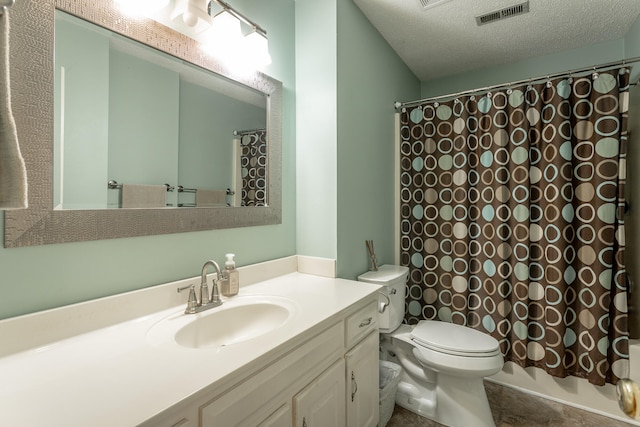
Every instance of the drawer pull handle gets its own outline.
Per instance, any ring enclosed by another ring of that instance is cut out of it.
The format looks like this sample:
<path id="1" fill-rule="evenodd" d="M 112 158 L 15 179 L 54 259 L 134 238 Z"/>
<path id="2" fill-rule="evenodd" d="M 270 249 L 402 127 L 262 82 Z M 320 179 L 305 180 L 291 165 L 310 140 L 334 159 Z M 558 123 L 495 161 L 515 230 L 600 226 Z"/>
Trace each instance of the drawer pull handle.
<path id="1" fill-rule="evenodd" d="M 361 328 L 367 326 L 371 324 L 373 319 L 371 316 L 364 321 L 360 323 L 359 328 Z"/>
<path id="2" fill-rule="evenodd" d="M 351 396 L 351 401 L 353 402 L 355 398 L 355 395 L 358 389 L 357 383 L 355 379 L 355 375 L 353 371 L 352 371 L 351 375 L 352 387 L 353 390 Z"/>
<path id="3" fill-rule="evenodd" d="M 303 420 L 302 427 L 307 427 L 306 417 L 303 417 Z"/>

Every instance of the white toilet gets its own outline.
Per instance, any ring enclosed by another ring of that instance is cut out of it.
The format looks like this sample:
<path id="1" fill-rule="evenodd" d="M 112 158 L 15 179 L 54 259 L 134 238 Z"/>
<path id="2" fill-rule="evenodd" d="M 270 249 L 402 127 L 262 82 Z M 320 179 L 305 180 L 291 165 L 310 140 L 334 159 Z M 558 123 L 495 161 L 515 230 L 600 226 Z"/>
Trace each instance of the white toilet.
<path id="1" fill-rule="evenodd" d="M 405 284 L 409 271 L 406 267 L 383 265 L 376 271 L 370 271 L 359 276 L 358 280 L 382 286 L 379 297 L 379 321 L 381 336 L 381 359 L 394 362 L 403 367 L 396 397 L 396 403 L 411 411 L 450 427 L 495 427 L 482 379 L 500 371 L 504 364 L 498 341 L 486 334 L 463 326 L 445 322 L 424 320 L 413 326 L 401 325 L 404 315 Z"/>

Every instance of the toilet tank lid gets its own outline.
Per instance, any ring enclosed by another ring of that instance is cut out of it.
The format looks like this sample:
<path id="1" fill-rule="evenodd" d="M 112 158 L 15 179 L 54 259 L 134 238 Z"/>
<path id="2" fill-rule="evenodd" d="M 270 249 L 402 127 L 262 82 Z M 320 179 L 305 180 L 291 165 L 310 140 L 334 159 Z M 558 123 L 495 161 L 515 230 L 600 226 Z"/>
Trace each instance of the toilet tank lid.
<path id="1" fill-rule="evenodd" d="M 403 266 L 389 265 L 381 265 L 377 271 L 369 271 L 358 276 L 358 280 L 364 282 L 380 284 L 385 284 L 401 278 L 404 279 L 408 275 L 409 269 Z"/>
<path id="2" fill-rule="evenodd" d="M 418 323 L 411 332 L 411 337 L 417 342 L 427 347 L 438 348 L 449 351 L 471 354 L 495 352 L 499 347 L 498 341 L 489 335 L 479 331 L 464 326 L 442 321 L 423 320 Z"/>

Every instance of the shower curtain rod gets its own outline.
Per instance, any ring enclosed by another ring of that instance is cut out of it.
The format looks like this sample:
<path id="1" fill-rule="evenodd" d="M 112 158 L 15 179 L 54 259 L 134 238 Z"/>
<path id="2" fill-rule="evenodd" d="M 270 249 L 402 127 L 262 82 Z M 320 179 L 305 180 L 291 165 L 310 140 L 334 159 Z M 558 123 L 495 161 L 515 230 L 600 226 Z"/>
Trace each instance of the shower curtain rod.
<path id="1" fill-rule="evenodd" d="M 4 12 L 15 3 L 15 0 L 1 0 L 0 3 L 0 16 L 3 15 Z"/>
<path id="2" fill-rule="evenodd" d="M 235 130 L 233 131 L 233 135 L 236 136 L 242 136 L 248 134 L 257 132 L 266 131 L 266 129 L 264 128 L 257 128 L 259 129 L 241 130 L 242 131 Z"/>
<path id="3" fill-rule="evenodd" d="M 393 103 L 396 110 L 401 108 L 414 106 L 431 101 L 452 98 L 468 94 L 492 90 L 499 88 L 508 88 L 512 87 L 540 81 L 544 81 L 565 75 L 577 74 L 589 71 L 603 71 L 609 68 L 614 68 L 617 66 L 640 62 L 640 57 L 629 58 L 599 65 L 581 68 L 532 78 L 524 79 L 507 83 L 493 85 L 454 93 L 436 96 L 413 101 L 401 102 L 397 101 Z"/>

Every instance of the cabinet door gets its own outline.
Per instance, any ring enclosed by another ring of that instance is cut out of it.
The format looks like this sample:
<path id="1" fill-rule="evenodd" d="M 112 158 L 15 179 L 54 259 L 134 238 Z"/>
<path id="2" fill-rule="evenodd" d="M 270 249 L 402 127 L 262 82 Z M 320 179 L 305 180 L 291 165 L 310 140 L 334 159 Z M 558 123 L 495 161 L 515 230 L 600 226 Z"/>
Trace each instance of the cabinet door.
<path id="1" fill-rule="evenodd" d="M 258 427 L 291 427 L 292 414 L 291 413 L 291 406 L 288 402 L 287 404 L 283 405 L 266 419 L 259 424 Z"/>
<path id="2" fill-rule="evenodd" d="M 183 419 L 172 425 L 172 427 L 196 427 L 197 425 L 197 423 L 193 420 L 187 418 L 183 418 Z"/>
<path id="3" fill-rule="evenodd" d="M 351 427 L 375 427 L 379 420 L 379 354 L 378 350 L 379 340 L 379 333 L 375 332 L 368 335 L 365 339 L 345 355 L 346 367 L 347 393 L 346 397 L 347 425 Z"/>
<path id="4" fill-rule="evenodd" d="M 344 373 L 345 365 L 344 360 L 340 359 L 314 380 L 293 398 L 295 418 L 295 427 L 324 427 L 328 426 L 345 427 L 345 378 Z"/>

